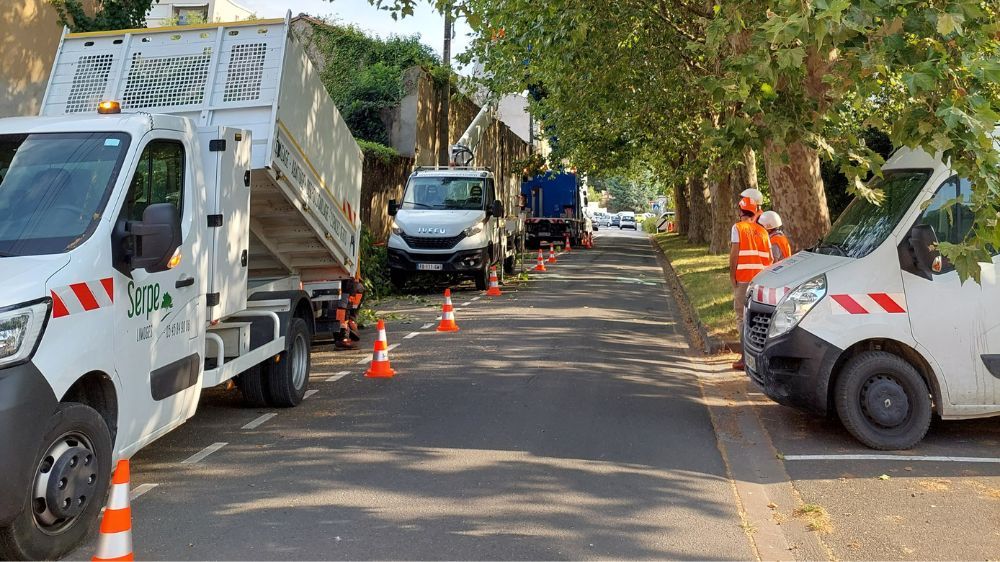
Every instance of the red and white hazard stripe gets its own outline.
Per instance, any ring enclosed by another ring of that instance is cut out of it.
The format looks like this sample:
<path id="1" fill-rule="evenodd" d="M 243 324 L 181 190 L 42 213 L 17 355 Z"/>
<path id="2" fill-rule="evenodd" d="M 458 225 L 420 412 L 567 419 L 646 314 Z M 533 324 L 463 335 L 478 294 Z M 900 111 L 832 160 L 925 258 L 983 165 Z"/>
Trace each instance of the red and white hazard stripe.
<path id="1" fill-rule="evenodd" d="M 94 281 L 82 282 L 52 289 L 50 293 L 53 303 L 53 318 L 57 318 L 112 306 L 114 298 L 114 287 L 113 278 L 110 277 Z"/>
<path id="2" fill-rule="evenodd" d="M 876 314 L 899 314 L 906 313 L 906 302 L 904 293 L 870 293 L 866 294 L 830 294 L 833 314 L 849 314 L 853 315 Z"/>
<path id="3" fill-rule="evenodd" d="M 767 304 L 773 306 L 777 305 L 779 300 L 792 289 L 788 287 L 774 288 L 770 288 L 757 285 L 753 291 L 754 300 L 763 304 Z"/>

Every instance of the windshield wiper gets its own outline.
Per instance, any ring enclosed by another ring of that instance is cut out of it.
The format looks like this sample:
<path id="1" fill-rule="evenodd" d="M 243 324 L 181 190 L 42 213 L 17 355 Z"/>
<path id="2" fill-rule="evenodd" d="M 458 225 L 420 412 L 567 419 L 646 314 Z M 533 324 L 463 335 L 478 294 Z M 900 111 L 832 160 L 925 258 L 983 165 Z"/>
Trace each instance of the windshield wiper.
<path id="1" fill-rule="evenodd" d="M 409 203 L 404 203 L 404 205 L 411 205 L 415 207 L 426 208 L 435 208 L 435 206 L 433 205 L 417 202 L 407 202 Z"/>
<path id="2" fill-rule="evenodd" d="M 843 244 L 839 243 L 831 242 L 821 242 L 809 250 L 819 253 L 826 253 L 819 251 L 825 248 L 836 250 L 837 254 L 842 257 L 848 257 L 848 252 L 846 248 Z"/>

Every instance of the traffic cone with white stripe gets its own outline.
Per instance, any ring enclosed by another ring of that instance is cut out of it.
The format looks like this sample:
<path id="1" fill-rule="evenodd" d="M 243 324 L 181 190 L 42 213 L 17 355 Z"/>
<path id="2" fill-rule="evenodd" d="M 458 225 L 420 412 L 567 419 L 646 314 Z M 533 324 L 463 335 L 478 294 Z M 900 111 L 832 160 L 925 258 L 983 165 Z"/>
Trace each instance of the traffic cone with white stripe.
<path id="1" fill-rule="evenodd" d="M 554 243 L 550 243 L 549 247 L 550 249 L 549 256 L 547 262 L 551 264 L 553 264 L 557 263 L 557 260 L 555 252 L 555 247 Z"/>
<path id="2" fill-rule="evenodd" d="M 541 247 L 539 247 L 536 266 L 533 269 L 534 271 L 545 272 L 546 270 L 544 259 L 543 251 Z"/>
<path id="3" fill-rule="evenodd" d="M 131 514 L 129 498 L 129 482 L 130 478 L 129 461 L 125 459 L 119 461 L 114 472 L 107 506 L 102 517 L 99 533 L 96 553 L 91 561 L 129 561 L 134 560 L 131 531 Z"/>
<path id="4" fill-rule="evenodd" d="M 394 376 L 395 372 L 391 367 L 388 352 L 387 338 L 383 319 L 379 319 L 377 323 L 378 336 L 374 344 L 373 357 L 369 368 L 365 374 L 365 378 L 390 378 Z"/>
<path id="5" fill-rule="evenodd" d="M 490 270 L 489 285 L 485 296 L 502 296 L 502 293 L 500 289 L 498 279 L 496 266 L 491 266 Z"/>
<path id="6" fill-rule="evenodd" d="M 570 254 L 572 250 L 570 242 L 570 236 L 567 234 L 565 237 L 565 252 Z"/>
<path id="7" fill-rule="evenodd" d="M 451 332 L 458 331 L 459 328 L 455 320 L 454 309 L 451 299 L 450 288 L 445 290 L 444 296 L 445 300 L 442 310 L 442 316 L 437 331 L 442 332 Z"/>

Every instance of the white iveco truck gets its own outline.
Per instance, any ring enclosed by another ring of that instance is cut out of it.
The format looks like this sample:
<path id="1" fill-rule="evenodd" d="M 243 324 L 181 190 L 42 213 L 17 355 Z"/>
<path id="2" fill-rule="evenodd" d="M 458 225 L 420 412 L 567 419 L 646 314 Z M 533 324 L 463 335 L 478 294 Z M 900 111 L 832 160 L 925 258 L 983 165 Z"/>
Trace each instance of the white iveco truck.
<path id="1" fill-rule="evenodd" d="M 451 167 L 417 168 L 410 176 L 401 202 L 390 201 L 388 212 L 394 219 L 388 245 L 388 253 L 391 282 L 401 288 L 414 273 L 422 272 L 471 276 L 480 290 L 487 289 L 490 265 L 502 264 L 501 273 L 513 273 L 517 253 L 523 245 L 524 219 L 519 213 L 520 181 L 514 174 L 498 178 L 494 171 L 486 168 L 470 167 L 475 149 L 492 119 L 494 107 L 486 103 L 455 146 L 451 146 Z"/>
<path id="2" fill-rule="evenodd" d="M 336 299 L 340 280 L 353 276 L 357 267 L 362 154 L 301 48 L 291 38 L 288 19 L 63 36 L 39 117 L 0 119 L 0 454 L 0 558 L 54 559 L 71 549 L 89 530 L 103 504 L 114 460 L 129 456 L 192 417 L 202 390 L 234 378 L 250 403 L 292 407 L 301 401 L 308 381 L 316 301 Z"/>
<path id="3" fill-rule="evenodd" d="M 757 276 L 751 285 L 743 330 L 746 372 L 777 402 L 821 414 L 836 412 L 846 429 L 863 444 L 876 449 L 907 449 L 923 439 L 934 413 L 946 420 L 1000 415 L 1000 256 L 995 250 L 991 261 L 979 264 L 982 283 L 961 282 L 953 265 L 936 251 L 937 242 L 959 243 L 967 238 L 973 226 L 973 199 L 969 181 L 956 175 L 946 163 L 923 152 L 901 149 L 883 167 L 884 177 L 873 184 L 884 192 L 885 200 L 879 207 L 860 198 L 852 202 L 837 220 L 828 236 L 817 246 L 774 265 Z"/>

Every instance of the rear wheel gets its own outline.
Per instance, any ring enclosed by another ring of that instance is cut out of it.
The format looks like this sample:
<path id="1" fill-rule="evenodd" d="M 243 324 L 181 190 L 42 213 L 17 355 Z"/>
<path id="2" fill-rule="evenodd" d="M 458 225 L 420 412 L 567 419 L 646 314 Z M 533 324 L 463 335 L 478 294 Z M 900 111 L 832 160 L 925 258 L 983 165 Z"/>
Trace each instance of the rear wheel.
<path id="1" fill-rule="evenodd" d="M 299 405 L 303 399 L 308 381 L 310 369 L 310 357 L 311 335 L 305 321 L 300 318 L 291 318 L 286 334 L 286 350 L 277 357 L 267 363 L 268 367 L 267 381 L 271 405 L 278 407 L 291 407 Z"/>
<path id="2" fill-rule="evenodd" d="M 65 403 L 59 405 L 51 418 L 41 446 L 37 452 L 34 461 L 35 471 L 24 509 L 9 525 L 0 529 L 0 559 L 52 560 L 59 558 L 78 545 L 89 533 L 95 524 L 107 493 L 112 467 L 112 443 L 107 424 L 97 411 L 87 405 L 76 403 Z"/>
<path id="3" fill-rule="evenodd" d="M 242 394 L 244 406 L 253 407 L 266 407 L 270 402 L 267 394 L 266 373 L 265 364 L 257 364 L 235 378 L 235 382 Z"/>
<path id="4" fill-rule="evenodd" d="M 855 438 L 871 448 L 883 450 L 909 449 L 923 438 L 928 430 L 932 415 L 932 403 L 929 391 L 923 379 L 913 366 L 898 356 L 882 351 L 869 351 L 861 354 L 849 361 L 837 380 L 834 397 L 837 411 L 843 425 Z"/>
<path id="5" fill-rule="evenodd" d="M 512 275 L 515 273 L 516 261 L 516 255 L 513 255 L 506 258 L 503 263 L 503 270 L 505 274 Z"/>

